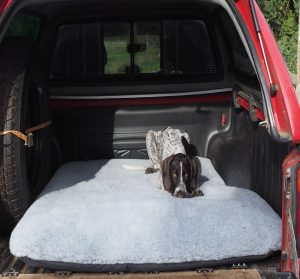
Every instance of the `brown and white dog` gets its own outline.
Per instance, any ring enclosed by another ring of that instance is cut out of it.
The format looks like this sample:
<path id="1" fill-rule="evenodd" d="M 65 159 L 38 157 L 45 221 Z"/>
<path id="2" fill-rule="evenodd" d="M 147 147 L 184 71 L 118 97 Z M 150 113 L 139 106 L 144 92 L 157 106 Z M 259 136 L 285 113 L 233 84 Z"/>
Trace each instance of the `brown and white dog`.
<path id="1" fill-rule="evenodd" d="M 146 169 L 146 173 L 151 173 L 156 171 L 160 171 L 160 179 L 159 184 L 160 188 L 170 192 L 173 196 L 183 198 L 198 196 L 202 196 L 203 194 L 198 188 L 198 178 L 201 173 L 201 165 L 199 160 L 191 155 L 189 145 L 190 138 L 188 134 L 177 129 L 173 129 L 167 126 L 164 130 L 156 132 L 151 130 L 147 133 L 146 140 L 148 155 L 154 165 Z"/>

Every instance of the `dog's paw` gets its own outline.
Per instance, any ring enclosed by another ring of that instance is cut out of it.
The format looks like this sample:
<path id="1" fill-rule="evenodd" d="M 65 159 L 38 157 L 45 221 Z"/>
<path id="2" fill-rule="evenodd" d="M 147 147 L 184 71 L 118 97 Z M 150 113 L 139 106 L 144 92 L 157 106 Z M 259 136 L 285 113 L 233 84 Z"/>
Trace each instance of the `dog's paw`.
<path id="1" fill-rule="evenodd" d="M 145 170 L 145 174 L 149 174 L 154 173 L 154 168 L 153 167 L 149 167 Z"/>
<path id="2" fill-rule="evenodd" d="M 204 196 L 203 192 L 201 190 L 197 189 L 198 190 L 194 190 L 192 193 L 192 197 L 203 196 Z"/>
<path id="3" fill-rule="evenodd" d="M 145 174 L 149 174 L 154 173 L 158 171 L 159 171 L 159 170 L 153 167 L 149 167 L 145 170 Z"/>

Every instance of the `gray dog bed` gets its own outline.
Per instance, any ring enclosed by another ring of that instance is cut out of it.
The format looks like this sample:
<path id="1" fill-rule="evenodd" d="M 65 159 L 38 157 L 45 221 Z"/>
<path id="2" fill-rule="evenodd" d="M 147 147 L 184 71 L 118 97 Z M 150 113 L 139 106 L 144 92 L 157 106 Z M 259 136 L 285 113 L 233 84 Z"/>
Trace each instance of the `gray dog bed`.
<path id="1" fill-rule="evenodd" d="M 104 160 L 68 163 L 60 168 L 39 197 L 32 205 L 13 231 L 10 241 L 11 253 L 32 265 L 40 265 L 56 269 L 62 269 L 88 271 L 136 271 L 181 269 L 183 263 L 188 267 L 205 266 L 217 263 L 231 263 L 240 258 L 249 259 L 263 257 L 280 248 L 281 234 L 281 219 L 262 198 L 253 192 L 240 188 L 226 186 L 208 159 L 201 158 L 202 168 L 201 186 L 204 196 L 187 199 L 174 198 L 169 193 L 158 189 L 158 173 L 145 175 L 143 170 L 127 170 L 122 165 L 149 166 L 149 160 Z"/>

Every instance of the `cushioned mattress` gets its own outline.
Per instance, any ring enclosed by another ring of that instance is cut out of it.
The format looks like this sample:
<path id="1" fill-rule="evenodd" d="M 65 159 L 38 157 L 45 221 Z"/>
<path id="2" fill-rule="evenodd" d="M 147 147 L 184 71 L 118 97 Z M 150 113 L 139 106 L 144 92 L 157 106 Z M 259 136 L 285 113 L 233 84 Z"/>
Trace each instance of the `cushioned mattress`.
<path id="1" fill-rule="evenodd" d="M 34 266 L 44 266 L 48 268 L 87 271 L 152 271 L 191 268 L 211 265 L 231 263 L 262 258 L 280 249 L 281 233 L 281 219 L 264 200 L 255 193 L 246 189 L 227 186 L 215 170 L 209 159 L 199 158 L 202 165 L 202 175 L 199 182 L 205 196 L 186 199 L 172 197 L 169 193 L 158 188 L 158 173 L 145 175 L 143 170 L 130 170 L 123 166 L 149 166 L 150 162 L 146 160 L 121 159 L 71 162 L 60 167 L 42 193 L 29 209 L 13 231 L 10 241 L 11 253 Z"/>

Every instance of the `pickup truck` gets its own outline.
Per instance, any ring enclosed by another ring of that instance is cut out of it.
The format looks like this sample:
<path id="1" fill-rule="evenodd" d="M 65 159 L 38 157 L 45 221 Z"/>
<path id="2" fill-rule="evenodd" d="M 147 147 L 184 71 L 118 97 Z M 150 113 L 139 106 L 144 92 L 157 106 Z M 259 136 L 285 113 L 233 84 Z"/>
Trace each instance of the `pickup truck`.
<path id="1" fill-rule="evenodd" d="M 300 216 L 300 115 L 299 104 L 285 62 L 269 27 L 255 0 L 63 0 L 0 0 L 0 260 L 0 274 L 23 278 L 54 278 L 59 275 L 79 278 L 299 278 Z M 184 130 L 190 135 L 194 156 L 199 156 L 203 169 L 202 189 L 205 196 L 179 200 L 151 186 L 128 194 L 130 183 L 144 185 L 150 181 L 155 184 L 156 175 L 122 168 L 122 163 L 147 166 L 148 160 L 145 137 L 149 130 L 160 130 L 168 126 Z"/>

